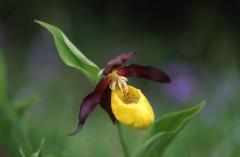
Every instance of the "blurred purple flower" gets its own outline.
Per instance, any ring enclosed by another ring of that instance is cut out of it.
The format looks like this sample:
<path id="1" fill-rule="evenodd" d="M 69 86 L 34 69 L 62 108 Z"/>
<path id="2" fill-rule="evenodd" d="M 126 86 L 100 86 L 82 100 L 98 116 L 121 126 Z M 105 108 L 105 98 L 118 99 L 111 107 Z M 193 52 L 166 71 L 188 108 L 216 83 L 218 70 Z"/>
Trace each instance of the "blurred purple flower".
<path id="1" fill-rule="evenodd" d="M 59 66 L 60 64 L 58 58 L 57 53 L 54 53 L 55 49 L 52 45 L 49 38 L 44 33 L 40 32 L 36 36 L 33 42 L 31 53 L 29 57 L 28 64 L 28 71 L 29 79 L 32 80 L 39 81 L 37 82 L 49 83 L 53 81 L 57 78 L 59 70 Z"/>
<path id="2" fill-rule="evenodd" d="M 169 97 L 169 100 L 179 103 L 185 103 L 192 99 L 192 98 L 198 89 L 199 85 L 199 82 L 195 73 L 194 72 L 194 71 L 198 71 L 191 65 L 190 65 L 182 63 L 173 63 L 165 69 L 167 70 L 172 79 L 172 83 L 167 86 L 166 87 L 164 90 L 166 95 Z"/>
<path id="3" fill-rule="evenodd" d="M 60 65 L 58 57 L 55 49 L 52 45 L 47 35 L 41 32 L 37 33 L 33 39 L 30 51 L 30 54 L 28 55 L 26 67 L 27 75 L 27 83 L 23 85 L 23 86 L 19 91 L 17 95 L 17 97 L 21 98 L 23 97 L 27 97 L 37 93 L 43 88 L 54 82 L 59 76 L 60 69 Z"/>

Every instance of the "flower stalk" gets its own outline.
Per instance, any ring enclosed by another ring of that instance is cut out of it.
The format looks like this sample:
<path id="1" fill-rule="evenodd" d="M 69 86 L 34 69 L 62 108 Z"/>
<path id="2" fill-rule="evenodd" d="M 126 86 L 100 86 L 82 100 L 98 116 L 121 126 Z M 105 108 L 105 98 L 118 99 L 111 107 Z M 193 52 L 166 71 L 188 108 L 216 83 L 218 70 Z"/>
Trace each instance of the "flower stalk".
<path id="1" fill-rule="evenodd" d="M 130 157 L 127 147 L 127 146 L 124 140 L 122 131 L 121 124 L 117 123 L 119 124 L 116 124 L 118 135 L 119 140 L 122 148 L 123 154 L 124 152 L 124 157 Z"/>

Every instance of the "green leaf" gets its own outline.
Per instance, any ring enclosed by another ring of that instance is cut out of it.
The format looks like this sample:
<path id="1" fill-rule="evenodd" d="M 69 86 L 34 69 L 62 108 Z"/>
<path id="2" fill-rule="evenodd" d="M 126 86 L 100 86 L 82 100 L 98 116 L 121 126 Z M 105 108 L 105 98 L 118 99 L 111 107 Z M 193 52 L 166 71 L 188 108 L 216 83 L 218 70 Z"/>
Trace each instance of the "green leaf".
<path id="1" fill-rule="evenodd" d="M 32 96 L 32 97 L 19 100 L 18 99 L 15 103 L 14 101 L 14 109 L 17 114 L 21 117 L 27 110 L 30 106 L 31 106 L 36 102 L 38 97 L 36 96 Z"/>
<path id="2" fill-rule="evenodd" d="M 29 157 L 40 157 L 41 152 L 43 151 L 44 143 L 44 139 L 42 139 L 41 143 L 37 151 L 30 155 L 32 156 Z M 24 153 L 22 148 L 20 146 L 19 151 L 22 157 L 26 157 L 25 153 Z"/>
<path id="3" fill-rule="evenodd" d="M 26 157 L 26 155 L 24 153 L 22 148 L 20 146 L 19 151 L 22 157 Z"/>
<path id="4" fill-rule="evenodd" d="M 54 26 L 41 21 L 36 20 L 35 22 L 36 22 L 47 29 L 47 30 L 51 32 L 54 38 L 55 44 L 57 48 L 59 54 L 65 64 L 71 67 L 75 68 L 79 70 L 94 84 L 96 84 L 99 80 L 98 74 L 100 69 L 99 69 L 97 65 L 96 65 L 91 61 L 80 51 L 76 48 L 64 34 L 60 29 Z"/>
<path id="5" fill-rule="evenodd" d="M 30 156 L 33 157 L 40 157 L 40 153 L 42 152 L 44 145 L 44 139 L 42 139 L 42 141 L 37 151 Z"/>
<path id="6" fill-rule="evenodd" d="M 6 68 L 4 59 L 2 54 L 0 51 L 0 104 L 2 103 L 6 103 L 7 96 L 6 85 Z"/>
<path id="7" fill-rule="evenodd" d="M 180 111 L 168 114 L 157 121 L 154 125 L 151 131 L 150 136 L 146 142 L 142 145 L 138 151 L 136 156 L 140 156 L 144 157 L 148 156 L 149 157 L 161 157 L 166 149 L 167 147 L 176 136 L 183 128 L 197 113 L 201 111 L 201 110 L 205 104 L 204 100 L 203 102 L 200 103 L 200 104 L 185 110 Z"/>

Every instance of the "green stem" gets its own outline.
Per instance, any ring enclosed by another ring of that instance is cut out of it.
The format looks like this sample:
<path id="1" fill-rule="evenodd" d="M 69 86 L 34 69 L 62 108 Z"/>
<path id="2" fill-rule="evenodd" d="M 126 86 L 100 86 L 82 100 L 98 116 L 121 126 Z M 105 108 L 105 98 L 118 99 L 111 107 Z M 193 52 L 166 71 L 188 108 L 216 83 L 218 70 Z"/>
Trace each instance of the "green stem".
<path id="1" fill-rule="evenodd" d="M 128 152 L 126 144 L 125 144 L 123 136 L 122 131 L 120 124 L 116 124 L 118 135 L 122 148 L 123 152 L 125 157 L 130 157 Z"/>

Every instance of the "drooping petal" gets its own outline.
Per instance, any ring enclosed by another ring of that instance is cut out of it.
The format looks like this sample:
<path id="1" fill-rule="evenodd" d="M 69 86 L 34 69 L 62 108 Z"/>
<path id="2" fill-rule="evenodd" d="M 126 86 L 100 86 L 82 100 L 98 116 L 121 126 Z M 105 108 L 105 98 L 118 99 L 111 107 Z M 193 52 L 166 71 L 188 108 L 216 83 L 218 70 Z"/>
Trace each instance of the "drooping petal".
<path id="1" fill-rule="evenodd" d="M 146 98 L 140 90 L 135 88 L 131 86 L 128 86 L 129 92 L 129 93 L 125 95 L 118 89 L 112 90 L 111 99 L 111 105 L 114 115 L 118 121 L 133 128 L 138 129 L 144 129 L 149 128 L 152 124 L 154 120 L 154 113 L 150 104 Z"/>
<path id="2" fill-rule="evenodd" d="M 164 83 L 170 83 L 171 81 L 168 75 L 165 73 L 153 67 L 149 66 L 142 66 L 134 64 L 129 64 L 131 65 L 121 67 L 117 69 L 118 76 L 119 75 L 127 77 L 138 77 L 148 79 L 150 80 L 159 82 Z"/>
<path id="3" fill-rule="evenodd" d="M 106 65 L 104 69 L 103 74 L 106 75 L 112 71 L 114 69 L 119 67 L 128 60 L 132 58 L 133 58 L 136 53 L 134 52 L 130 52 L 128 53 L 124 53 L 120 55 L 117 56 L 109 61 Z"/>
<path id="4" fill-rule="evenodd" d="M 111 89 L 109 88 L 107 88 L 102 97 L 100 101 L 100 104 L 103 109 L 107 112 L 113 123 L 117 122 L 116 121 L 116 119 L 112 111 L 111 104 Z"/>
<path id="5" fill-rule="evenodd" d="M 110 79 L 106 77 L 107 78 L 103 78 L 96 87 L 95 90 L 88 95 L 84 98 L 80 107 L 79 120 L 78 126 L 77 129 L 70 134 L 69 135 L 71 136 L 76 134 L 80 131 L 84 124 L 86 120 L 91 113 L 95 108 L 100 101 L 107 87 L 108 87 L 111 80 Z"/>

